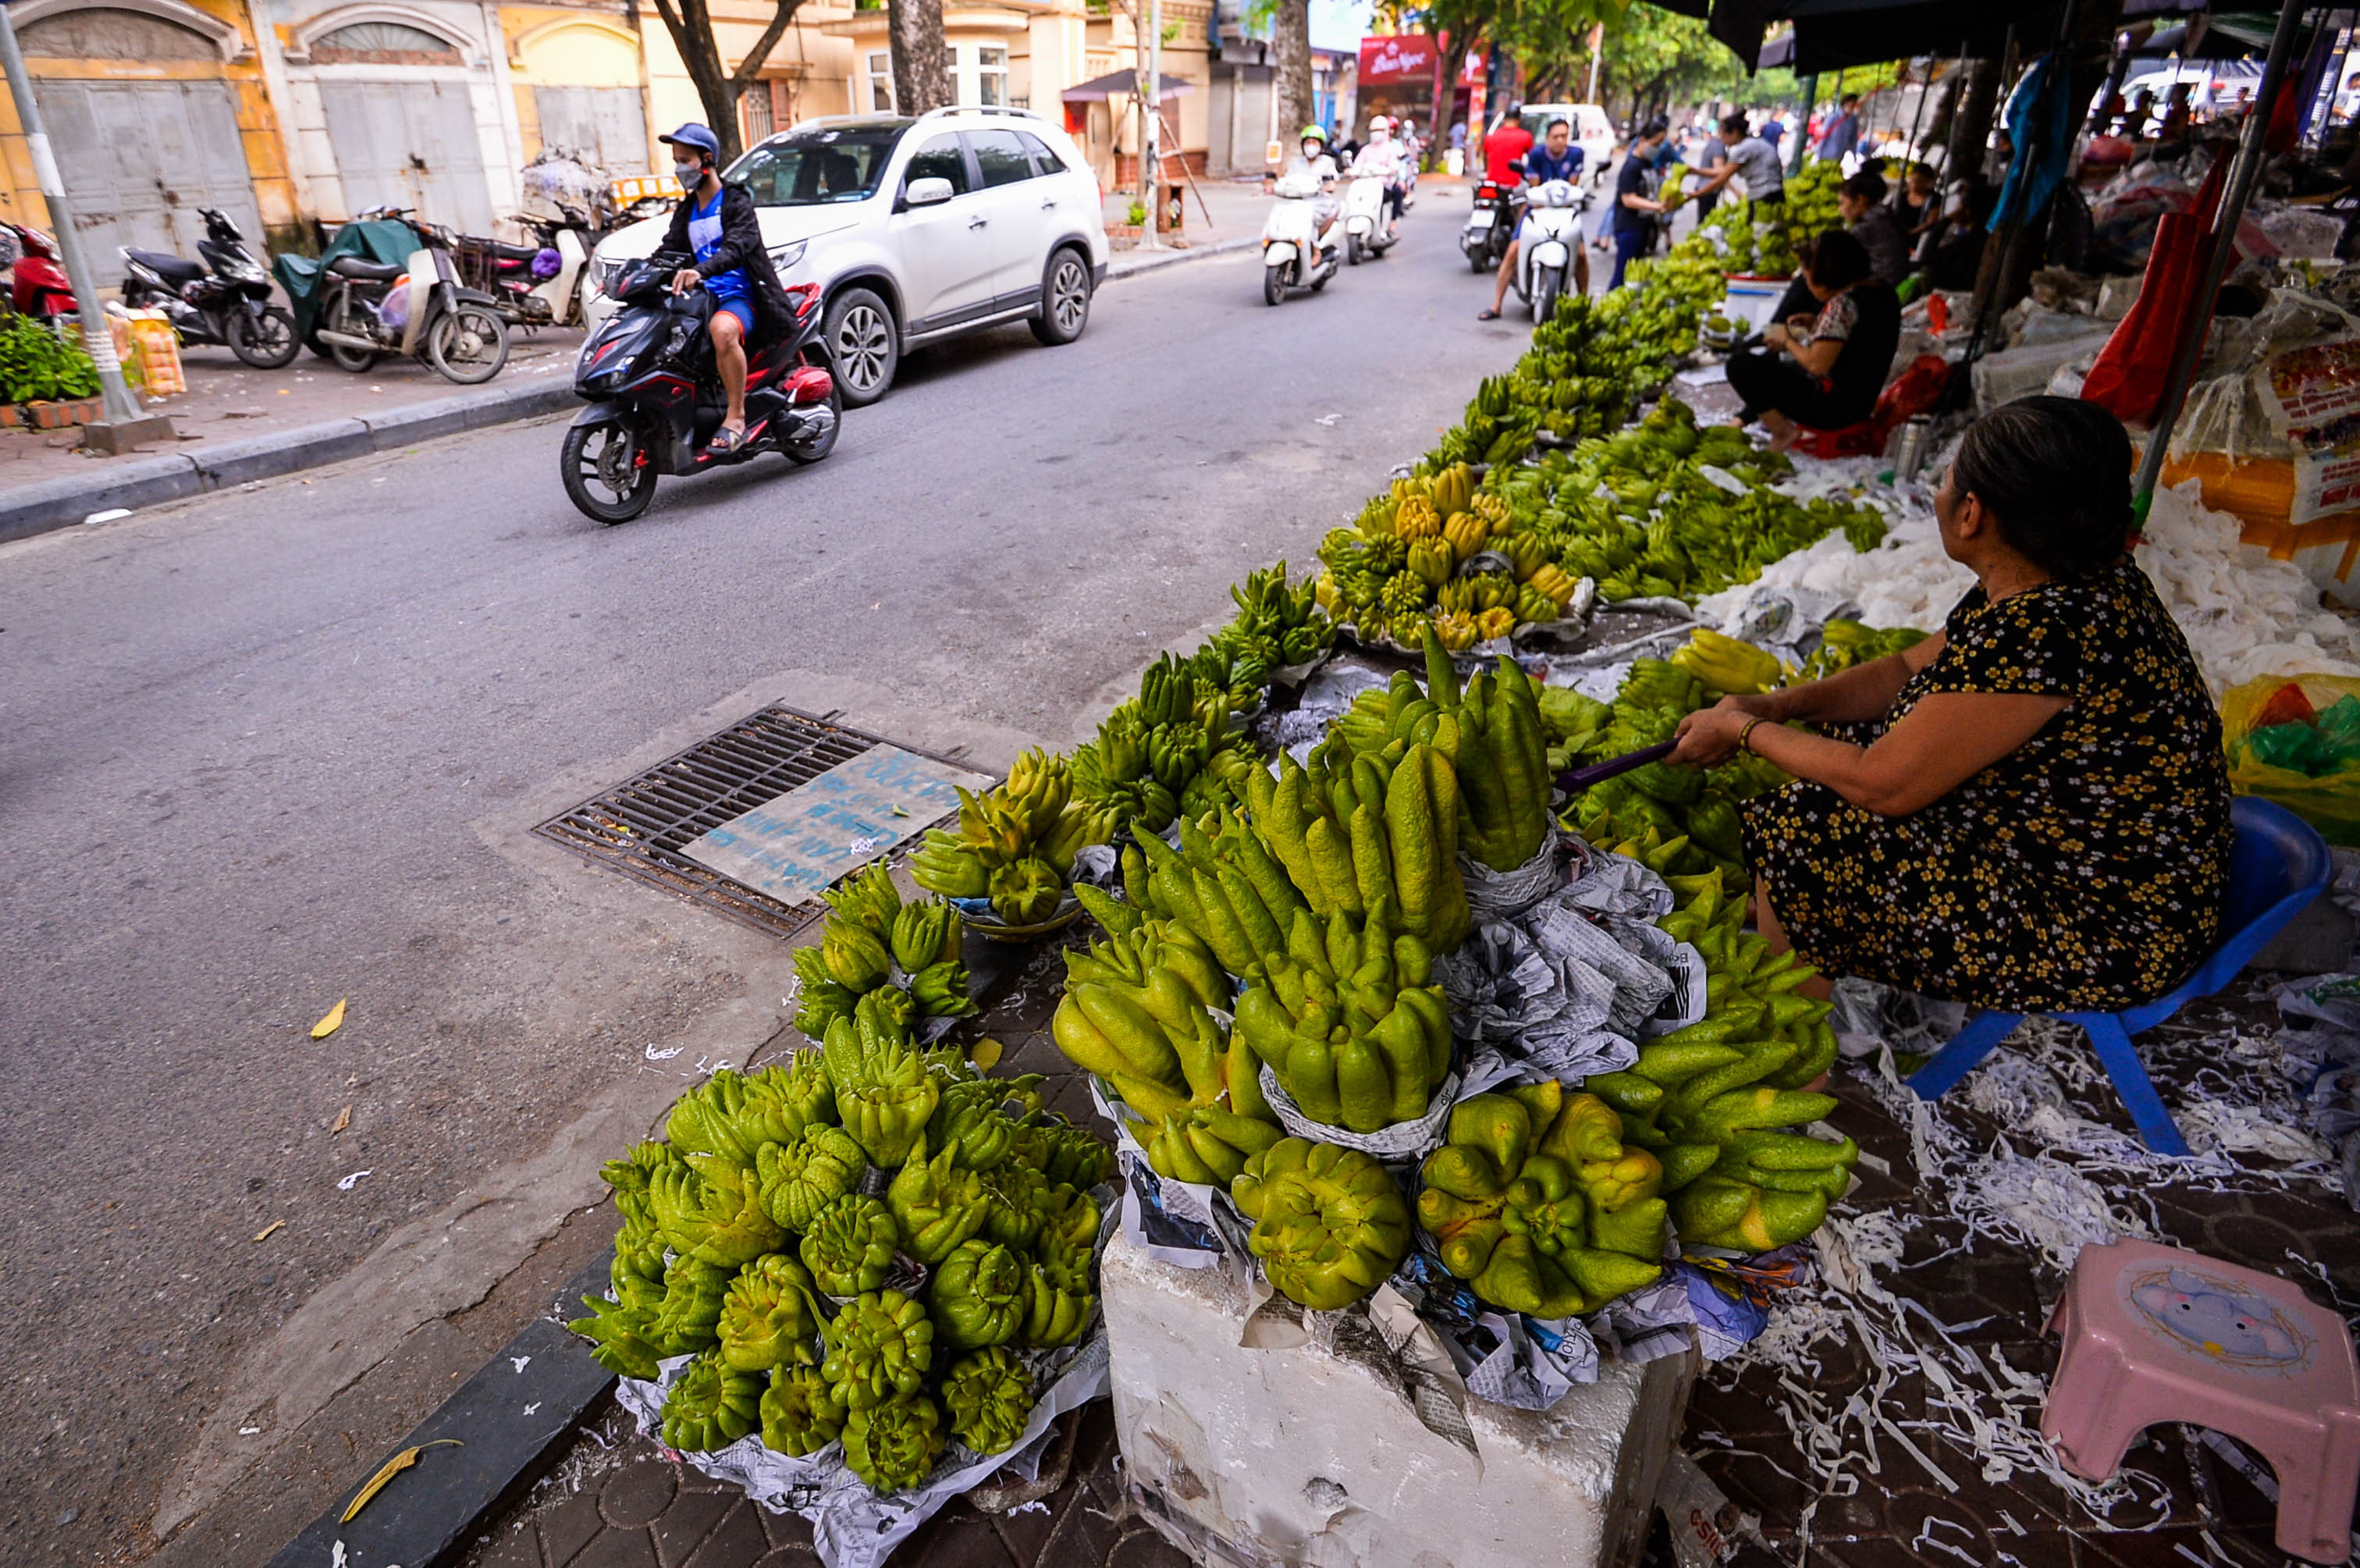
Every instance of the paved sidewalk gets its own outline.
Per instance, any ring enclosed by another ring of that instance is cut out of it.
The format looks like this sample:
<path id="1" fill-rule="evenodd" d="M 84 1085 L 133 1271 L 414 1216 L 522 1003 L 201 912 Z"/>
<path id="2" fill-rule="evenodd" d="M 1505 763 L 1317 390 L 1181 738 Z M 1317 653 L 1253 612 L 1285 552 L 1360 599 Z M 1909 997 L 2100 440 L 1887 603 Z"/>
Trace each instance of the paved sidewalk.
<path id="1" fill-rule="evenodd" d="M 148 402 L 148 410 L 171 417 L 180 440 L 148 444 L 138 455 L 176 453 L 199 457 L 213 447 L 337 420 L 364 419 L 458 394 L 509 388 L 521 382 L 568 377 L 584 334 L 580 329 L 544 328 L 531 334 L 514 330 L 509 361 L 497 377 L 478 389 L 452 384 L 419 359 L 386 358 L 366 373 L 353 375 L 306 351 L 281 370 L 259 370 L 244 366 L 224 347 L 184 346 L 182 354 L 189 391 Z M 0 432 L 0 492 L 60 477 L 84 476 L 136 458 L 107 458 L 78 451 L 79 431 Z"/>

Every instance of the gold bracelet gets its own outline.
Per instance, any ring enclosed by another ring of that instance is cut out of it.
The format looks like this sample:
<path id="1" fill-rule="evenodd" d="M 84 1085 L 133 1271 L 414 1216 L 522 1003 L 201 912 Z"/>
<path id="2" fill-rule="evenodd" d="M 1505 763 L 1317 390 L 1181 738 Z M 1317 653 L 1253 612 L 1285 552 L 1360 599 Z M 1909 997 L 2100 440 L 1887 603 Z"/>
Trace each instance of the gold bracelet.
<path id="1" fill-rule="evenodd" d="M 1751 751 L 1750 736 L 1754 729 L 1765 720 L 1758 716 L 1751 718 L 1741 729 L 1737 743 L 1738 750 Z"/>

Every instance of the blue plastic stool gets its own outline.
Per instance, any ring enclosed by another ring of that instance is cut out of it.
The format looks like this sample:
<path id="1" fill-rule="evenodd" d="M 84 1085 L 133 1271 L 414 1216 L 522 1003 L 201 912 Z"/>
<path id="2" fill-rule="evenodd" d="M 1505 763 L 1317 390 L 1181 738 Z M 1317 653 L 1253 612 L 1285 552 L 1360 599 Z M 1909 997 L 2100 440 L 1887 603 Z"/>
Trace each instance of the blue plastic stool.
<path id="1" fill-rule="evenodd" d="M 2229 935 L 2184 983 L 2162 998 L 2122 1013 L 2079 1012 L 2047 1014 L 2082 1026 L 2149 1148 L 2183 1157 L 2191 1151 L 2147 1078 L 2131 1037 L 2165 1021 L 2190 1002 L 2214 993 L 2233 981 L 2256 954 L 2328 885 L 2333 871 L 2328 847 L 2314 828 L 2283 807 L 2256 797 L 2239 797 L 2233 802 L 2234 834 L 2223 926 Z M 2018 1026 L 2022 1014 L 1983 1011 L 1906 1081 L 1921 1099 L 1933 1100 L 1952 1087 Z"/>

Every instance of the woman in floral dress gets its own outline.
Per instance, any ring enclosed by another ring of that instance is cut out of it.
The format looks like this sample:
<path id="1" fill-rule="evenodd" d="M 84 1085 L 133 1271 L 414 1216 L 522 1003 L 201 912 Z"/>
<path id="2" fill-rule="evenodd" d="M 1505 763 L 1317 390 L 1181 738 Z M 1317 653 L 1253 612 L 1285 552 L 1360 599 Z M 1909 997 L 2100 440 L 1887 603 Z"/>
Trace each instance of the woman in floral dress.
<path id="1" fill-rule="evenodd" d="M 2117 1011 L 2169 992 L 2218 940 L 2233 830 L 2219 714 L 2183 637 L 2129 552 L 2131 452 L 2121 424 L 2094 404 L 2036 396 L 1994 410 L 1971 428 L 1935 501 L 1944 550 L 1978 577 L 1938 633 L 1907 651 L 1814 683 L 1724 702 L 1683 721 L 1677 761 L 1710 767 L 1749 749 L 1797 780 L 1746 805 L 1743 825 L 1760 928 L 1777 947 L 1790 944 L 1826 975 L 1854 975 L 1985 1008 L 2016 1012 Z M 1852 727 L 1848 740 L 1812 727 Z"/>

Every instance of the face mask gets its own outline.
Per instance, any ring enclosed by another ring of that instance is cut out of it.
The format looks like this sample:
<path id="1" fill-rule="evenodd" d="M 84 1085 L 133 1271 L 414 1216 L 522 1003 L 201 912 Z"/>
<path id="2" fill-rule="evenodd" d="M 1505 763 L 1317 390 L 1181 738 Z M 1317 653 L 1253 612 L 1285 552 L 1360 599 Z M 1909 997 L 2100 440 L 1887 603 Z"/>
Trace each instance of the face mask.
<path id="1" fill-rule="evenodd" d="M 704 171 L 701 164 L 682 163 L 675 165 L 676 177 L 683 190 L 693 189 L 701 182 Z"/>

